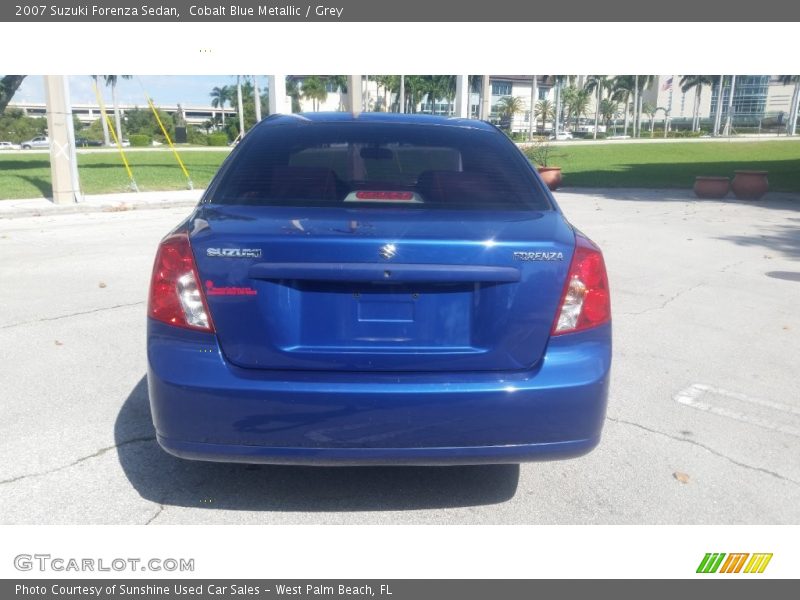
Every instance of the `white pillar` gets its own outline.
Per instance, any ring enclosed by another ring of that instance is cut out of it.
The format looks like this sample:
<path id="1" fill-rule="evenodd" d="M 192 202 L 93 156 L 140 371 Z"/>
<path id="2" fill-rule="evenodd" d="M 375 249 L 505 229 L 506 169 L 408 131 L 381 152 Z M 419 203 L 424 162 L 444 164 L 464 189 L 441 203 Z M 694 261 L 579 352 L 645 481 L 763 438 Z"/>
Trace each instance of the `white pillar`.
<path id="1" fill-rule="evenodd" d="M 491 92 L 490 75 L 482 75 L 482 85 L 480 118 L 487 121 L 489 120 L 491 111 Z"/>
<path id="2" fill-rule="evenodd" d="M 530 106 L 529 135 L 529 141 L 533 140 L 535 125 L 535 107 L 537 96 L 537 75 L 532 75 L 531 87 Z"/>
<path id="3" fill-rule="evenodd" d="M 65 76 L 59 75 L 49 75 L 44 77 L 47 112 L 48 134 L 50 145 L 50 158 L 53 201 L 57 204 L 70 204 L 80 201 L 80 189 L 75 148 L 74 127 L 69 98 L 68 82 Z"/>
<path id="4" fill-rule="evenodd" d="M 399 109 L 399 113 L 405 113 L 405 82 L 404 75 L 400 75 L 400 82 L 399 101 L 398 105 Z"/>
<path id="5" fill-rule="evenodd" d="M 269 91 L 269 102 L 270 114 L 291 114 L 292 110 L 291 99 L 286 96 L 286 80 L 285 75 L 267 75 Z"/>
<path id="6" fill-rule="evenodd" d="M 469 79 L 469 75 L 456 75 L 456 112 L 455 116 L 462 118 L 469 118 Z"/>
<path id="7" fill-rule="evenodd" d="M 348 75 L 348 104 L 347 109 L 355 115 L 359 114 L 362 110 L 362 86 L 363 84 L 361 75 Z"/>

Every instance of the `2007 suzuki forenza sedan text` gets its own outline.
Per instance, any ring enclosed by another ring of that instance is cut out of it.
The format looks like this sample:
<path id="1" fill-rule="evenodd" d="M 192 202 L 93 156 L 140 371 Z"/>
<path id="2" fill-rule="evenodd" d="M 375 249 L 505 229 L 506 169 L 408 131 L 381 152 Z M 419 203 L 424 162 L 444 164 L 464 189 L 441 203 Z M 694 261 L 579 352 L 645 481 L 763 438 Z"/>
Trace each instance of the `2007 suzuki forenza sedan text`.
<path id="1" fill-rule="evenodd" d="M 200 460 L 331 465 L 504 463 L 577 456 L 597 445 L 605 415 L 611 356 L 610 299 L 601 250 L 568 223 L 529 162 L 507 136 L 489 124 L 473 120 L 374 113 L 270 116 L 252 129 L 224 163 L 193 213 L 162 241 L 155 260 L 148 307 L 148 388 L 159 444 L 173 455 Z"/>

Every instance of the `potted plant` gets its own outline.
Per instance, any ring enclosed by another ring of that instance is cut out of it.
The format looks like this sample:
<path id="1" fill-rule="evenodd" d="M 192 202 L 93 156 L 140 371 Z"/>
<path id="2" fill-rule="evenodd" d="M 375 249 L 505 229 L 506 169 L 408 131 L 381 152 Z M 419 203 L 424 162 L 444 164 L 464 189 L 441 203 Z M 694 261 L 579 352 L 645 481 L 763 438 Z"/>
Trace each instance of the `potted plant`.
<path id="1" fill-rule="evenodd" d="M 728 177 L 708 176 L 696 176 L 693 188 L 695 194 L 698 198 L 709 199 L 721 199 L 727 194 L 730 188 L 730 180 Z"/>
<path id="2" fill-rule="evenodd" d="M 769 188 L 767 176 L 768 171 L 737 170 L 731 185 L 732 190 L 738 199 L 753 200 L 757 200 L 764 196 Z"/>
<path id="3" fill-rule="evenodd" d="M 551 154 L 552 146 L 545 137 L 537 137 L 526 149 L 526 154 L 531 161 L 536 165 L 540 176 L 550 190 L 555 190 L 562 184 L 562 176 L 561 167 L 551 166 L 549 162 L 553 155 Z"/>

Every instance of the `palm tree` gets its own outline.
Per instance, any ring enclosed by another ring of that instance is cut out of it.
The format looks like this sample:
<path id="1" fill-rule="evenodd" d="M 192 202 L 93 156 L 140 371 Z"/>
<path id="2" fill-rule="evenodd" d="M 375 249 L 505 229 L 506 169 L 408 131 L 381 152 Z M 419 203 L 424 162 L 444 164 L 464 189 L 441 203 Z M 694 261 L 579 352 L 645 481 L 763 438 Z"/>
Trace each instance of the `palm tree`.
<path id="1" fill-rule="evenodd" d="M 634 93 L 636 100 L 635 115 L 634 123 L 635 133 L 636 137 L 640 136 L 641 130 L 641 116 L 643 112 L 642 108 L 644 92 L 649 89 L 657 79 L 657 76 L 653 75 L 634 75 Z"/>
<path id="2" fill-rule="evenodd" d="M 297 113 L 302 112 L 302 108 L 300 100 L 301 94 L 298 84 L 297 79 L 291 76 L 286 76 L 286 95 L 291 98 L 291 109 L 292 113 Z"/>
<path id="3" fill-rule="evenodd" d="M 332 75 L 328 77 L 328 83 L 330 83 L 333 89 L 337 91 L 339 95 L 339 103 L 337 109 L 339 111 L 345 111 L 344 94 L 348 93 L 347 81 L 349 76 L 345 75 Z"/>
<path id="4" fill-rule="evenodd" d="M 312 109 L 317 112 L 319 109 L 320 102 L 324 102 L 327 98 L 328 94 L 325 82 L 318 76 L 312 76 L 305 79 L 302 84 L 302 90 L 301 92 L 303 97 L 312 101 Z"/>
<path id="5" fill-rule="evenodd" d="M 508 119 L 510 129 L 512 126 L 514 117 L 518 114 L 524 111 L 526 106 L 523 98 L 519 96 L 505 96 L 498 101 L 497 108 L 501 116 L 502 117 Z"/>
<path id="6" fill-rule="evenodd" d="M 691 89 L 695 89 L 695 99 L 693 113 L 692 131 L 697 131 L 700 127 L 700 104 L 703 87 L 707 85 L 709 86 L 713 85 L 713 77 L 706 75 L 683 75 L 680 81 L 681 90 L 685 93 Z"/>
<path id="7" fill-rule="evenodd" d="M 642 105 L 642 112 L 648 116 L 650 137 L 652 138 L 654 135 L 654 121 L 656 113 L 660 108 L 649 102 L 644 102 Z"/>
<path id="8" fill-rule="evenodd" d="M 405 90 L 406 112 L 416 113 L 418 105 L 426 92 L 427 85 L 427 79 L 425 76 L 411 75 L 404 78 Z"/>
<path id="9" fill-rule="evenodd" d="M 4 111 L 13 96 L 20 86 L 26 75 L 4 75 L 0 80 L 0 114 Z"/>
<path id="10" fill-rule="evenodd" d="M 630 105 L 635 83 L 633 75 L 622 75 L 613 77 L 612 82 L 611 97 L 624 104 L 624 130 L 623 134 L 627 136 L 629 121 L 629 116 L 634 109 Z"/>
<path id="11" fill-rule="evenodd" d="M 100 117 L 104 138 L 104 146 L 110 146 L 110 139 L 106 113 L 104 104 L 102 101 L 102 93 L 98 84 L 99 76 L 97 75 L 91 75 L 94 82 L 94 86 L 100 102 L 101 119 Z"/>
<path id="12" fill-rule="evenodd" d="M 535 116 L 542 118 L 542 132 L 544 132 L 546 127 L 546 121 L 549 119 L 553 119 L 554 115 L 554 105 L 550 100 L 544 99 L 536 103 L 535 108 Z"/>
<path id="13" fill-rule="evenodd" d="M 584 85 L 584 87 L 587 91 L 595 93 L 595 120 L 593 138 L 596 139 L 598 131 L 601 112 L 601 106 L 603 91 L 608 89 L 611 85 L 611 80 L 605 75 L 590 75 Z"/>
<path id="14" fill-rule="evenodd" d="M 117 99 L 116 88 L 119 78 L 128 80 L 133 77 L 129 75 L 105 75 L 104 77 L 106 85 L 110 85 L 111 87 L 113 110 L 114 110 L 117 139 L 121 142 L 122 138 L 121 116 Z"/>
<path id="15" fill-rule="evenodd" d="M 619 103 L 611 98 L 605 98 L 601 100 L 599 108 L 599 113 L 602 117 L 607 132 L 610 129 L 611 123 L 619 114 Z"/>
<path id="16" fill-rule="evenodd" d="M 563 101 L 567 116 L 567 121 L 573 121 L 573 128 L 577 130 L 580 117 L 585 116 L 588 109 L 591 92 L 588 90 L 579 88 L 572 85 L 563 90 Z"/>
<path id="17" fill-rule="evenodd" d="M 221 87 L 214 87 L 210 94 L 212 107 L 221 109 L 221 119 L 223 130 L 225 123 L 225 104 L 230 100 L 231 92 L 230 88 L 226 85 Z"/>
<path id="18" fill-rule="evenodd" d="M 796 134 L 798 116 L 798 112 L 800 109 L 800 75 L 780 75 L 778 78 L 781 84 L 785 85 L 794 84 L 794 89 L 790 106 L 790 116 L 787 125 L 787 134 L 792 136 Z"/>
<path id="19" fill-rule="evenodd" d="M 562 118 L 562 89 L 565 84 L 571 84 L 577 77 L 573 75 L 549 75 L 545 78 L 553 81 L 553 88 L 555 92 L 554 119 L 554 135 L 558 135 Z"/>

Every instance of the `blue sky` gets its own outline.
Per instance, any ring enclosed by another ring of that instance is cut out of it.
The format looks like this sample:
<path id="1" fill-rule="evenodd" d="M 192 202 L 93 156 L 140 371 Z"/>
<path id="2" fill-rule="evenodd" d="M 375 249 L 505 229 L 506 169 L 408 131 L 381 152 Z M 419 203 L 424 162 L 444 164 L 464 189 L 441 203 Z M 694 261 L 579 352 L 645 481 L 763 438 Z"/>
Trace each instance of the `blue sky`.
<path id="1" fill-rule="evenodd" d="M 209 93 L 214 86 L 235 85 L 235 75 L 195 76 L 149 76 L 141 75 L 129 80 L 120 80 L 117 86 L 119 103 L 145 105 L 146 101 L 142 91 L 142 86 L 157 104 L 210 105 Z M 76 103 L 96 103 L 92 80 L 89 75 L 69 76 L 71 102 Z M 44 93 L 43 78 L 39 76 L 27 76 L 15 96 L 13 101 L 44 102 Z M 263 91 L 267 84 L 266 76 L 259 76 L 259 86 Z M 103 91 L 105 103 L 110 103 L 110 88 Z"/>

